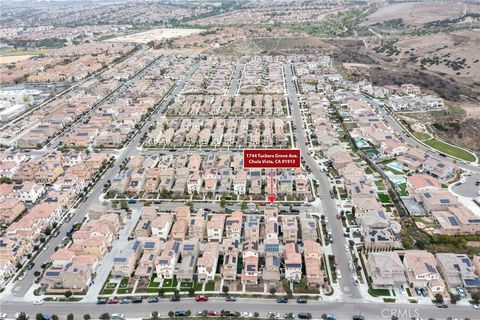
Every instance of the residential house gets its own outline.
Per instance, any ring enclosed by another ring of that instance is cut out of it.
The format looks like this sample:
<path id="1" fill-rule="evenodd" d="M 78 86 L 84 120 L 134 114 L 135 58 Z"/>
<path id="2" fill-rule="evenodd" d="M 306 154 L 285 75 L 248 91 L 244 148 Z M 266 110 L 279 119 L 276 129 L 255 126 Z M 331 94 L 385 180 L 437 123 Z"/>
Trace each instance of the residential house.
<path id="1" fill-rule="evenodd" d="M 374 288 L 389 288 L 393 286 L 402 286 L 406 282 L 405 269 L 399 256 L 396 252 L 387 251 L 389 252 L 368 252 L 368 259 L 366 265 L 366 270 L 371 280 L 372 286 Z"/>

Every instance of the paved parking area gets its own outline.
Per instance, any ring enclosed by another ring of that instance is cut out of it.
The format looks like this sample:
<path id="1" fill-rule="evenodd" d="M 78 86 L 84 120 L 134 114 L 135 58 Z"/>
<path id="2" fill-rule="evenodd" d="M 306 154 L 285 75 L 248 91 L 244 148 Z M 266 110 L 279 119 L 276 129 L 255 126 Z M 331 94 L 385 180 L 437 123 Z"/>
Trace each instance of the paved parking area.
<path id="1" fill-rule="evenodd" d="M 476 182 L 480 182 L 480 173 L 475 173 L 470 176 L 465 176 L 462 180 L 466 181 L 457 186 L 457 185 L 452 186 L 452 191 L 457 194 L 461 196 L 472 198 L 474 198 L 480 196 L 478 193 L 480 190 L 480 184 L 479 186 L 475 185 Z"/>

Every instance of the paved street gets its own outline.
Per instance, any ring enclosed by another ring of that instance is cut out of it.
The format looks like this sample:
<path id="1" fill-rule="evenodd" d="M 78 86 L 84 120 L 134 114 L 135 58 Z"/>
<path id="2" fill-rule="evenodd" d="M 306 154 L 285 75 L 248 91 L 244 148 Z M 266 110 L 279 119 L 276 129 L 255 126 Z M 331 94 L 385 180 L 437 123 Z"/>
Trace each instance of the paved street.
<path id="1" fill-rule="evenodd" d="M 193 315 L 198 311 L 206 310 L 213 311 L 227 310 L 241 312 L 245 311 L 252 312 L 257 312 L 264 318 L 268 312 L 273 311 L 283 314 L 289 312 L 310 312 L 315 319 L 319 319 L 323 313 L 330 313 L 335 314 L 338 320 L 349 320 L 355 314 L 362 314 L 367 320 L 381 319 L 390 320 L 392 315 L 397 315 L 400 320 L 410 320 L 412 316 L 424 319 L 444 319 L 448 317 L 478 319 L 480 315 L 480 311 L 471 307 L 457 306 L 451 306 L 447 309 L 439 309 L 432 305 L 412 304 L 400 304 L 370 303 L 353 301 L 349 302 L 325 302 L 311 301 L 303 305 L 299 305 L 292 301 L 286 304 L 277 304 L 273 299 L 241 299 L 233 303 L 227 303 L 221 298 L 212 298 L 207 302 L 196 302 L 192 298 L 173 303 L 166 299 L 162 299 L 159 303 L 150 304 L 145 301 L 141 304 L 113 305 L 97 305 L 93 303 L 46 303 L 42 305 L 34 305 L 16 302 L 4 302 L 1 306 L 1 312 L 6 312 L 11 319 L 16 312 L 22 311 L 28 313 L 32 319 L 36 313 L 54 314 L 63 317 L 72 312 L 78 318 L 88 313 L 95 319 L 103 312 L 116 313 L 121 313 L 130 318 L 146 318 L 153 311 L 159 312 L 161 316 L 166 317 L 169 311 L 191 310 Z"/>
<path id="2" fill-rule="evenodd" d="M 237 92 L 239 87 L 241 76 L 242 71 L 244 67 L 244 64 L 239 64 L 241 63 L 237 64 L 237 65 L 233 75 L 232 78 L 229 89 L 228 90 L 228 95 L 231 96 L 235 95 Z"/>
<path id="3" fill-rule="evenodd" d="M 473 198 L 480 196 L 479 191 L 480 193 L 480 185 L 477 186 L 476 183 L 480 181 L 480 173 L 475 173 L 470 176 L 466 176 L 464 182 L 459 185 L 454 184 L 451 188 L 454 193 L 464 197 Z"/>
<path id="4" fill-rule="evenodd" d="M 343 249 L 346 243 L 343 233 L 343 228 L 340 220 L 336 218 L 337 212 L 337 205 L 335 200 L 331 198 L 329 193 L 331 189 L 328 177 L 322 172 L 314 158 L 310 154 L 302 124 L 302 119 L 291 66 L 290 64 L 285 64 L 284 70 L 288 92 L 288 97 L 292 114 L 292 119 L 295 126 L 297 142 L 297 146 L 301 151 L 302 158 L 305 160 L 317 181 L 319 185 L 318 191 L 322 198 L 321 202 L 323 209 L 322 211 L 329 220 L 328 226 L 331 230 L 334 241 L 331 245 L 332 252 L 336 257 L 338 261 L 337 269 L 341 271 L 342 277 L 339 281 L 341 289 L 346 298 L 361 298 L 361 294 L 357 286 L 353 285 L 352 274 L 349 269 L 348 262 L 351 261 L 351 256 Z"/>

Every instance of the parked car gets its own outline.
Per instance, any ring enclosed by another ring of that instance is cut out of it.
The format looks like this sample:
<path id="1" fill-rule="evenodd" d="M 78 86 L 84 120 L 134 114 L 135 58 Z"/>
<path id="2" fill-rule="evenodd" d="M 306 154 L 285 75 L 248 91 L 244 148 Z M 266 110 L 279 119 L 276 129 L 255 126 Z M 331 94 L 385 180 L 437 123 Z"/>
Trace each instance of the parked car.
<path id="1" fill-rule="evenodd" d="M 428 292 L 423 288 L 420 288 L 420 291 L 423 297 L 427 297 L 428 296 Z"/>
<path id="2" fill-rule="evenodd" d="M 204 295 L 197 295 L 195 299 L 197 302 L 201 302 L 204 301 L 202 302 L 208 301 L 208 296 Z"/>
<path id="3" fill-rule="evenodd" d="M 123 304 L 127 304 L 131 303 L 131 300 L 129 299 L 123 299 L 118 303 Z"/>
<path id="4" fill-rule="evenodd" d="M 227 296 L 225 300 L 225 301 L 229 302 L 233 302 L 237 301 L 237 298 L 233 296 Z"/>
<path id="5" fill-rule="evenodd" d="M 41 300 L 36 300 L 32 303 L 35 305 L 41 305 L 45 302 L 44 301 L 40 299 Z"/>
<path id="6" fill-rule="evenodd" d="M 354 315 L 353 317 L 352 315 L 352 320 L 365 320 L 365 317 L 361 315 Z"/>
<path id="7" fill-rule="evenodd" d="M 181 299 L 179 295 L 172 295 L 170 299 L 171 302 L 177 302 L 181 300 L 179 299 Z"/>
<path id="8" fill-rule="evenodd" d="M 295 318 L 295 314 L 293 313 L 285 313 L 284 315 L 284 319 L 293 319 Z"/>
<path id="9" fill-rule="evenodd" d="M 466 296 L 464 289 L 460 287 L 456 287 L 456 290 L 459 295 L 461 298 L 465 298 Z"/>
<path id="10" fill-rule="evenodd" d="M 124 314 L 118 313 L 114 313 L 111 315 L 111 319 L 114 320 L 121 320 L 125 319 L 125 318 Z"/>
<path id="11" fill-rule="evenodd" d="M 157 297 L 154 297 L 150 298 L 146 301 L 149 303 L 155 303 L 159 302 L 159 299 Z"/>
<path id="12" fill-rule="evenodd" d="M 35 262 L 34 264 L 33 262 L 29 264 L 27 268 L 29 270 L 33 269 L 33 268 L 35 264 Z"/>
<path id="13" fill-rule="evenodd" d="M 308 301 L 308 299 L 301 297 L 299 297 L 296 301 L 297 303 L 302 304 L 306 304 Z"/>
<path id="14" fill-rule="evenodd" d="M 305 313 L 301 312 L 303 313 L 298 313 L 297 317 L 300 319 L 312 319 L 312 315 L 309 313 Z"/>
<path id="15" fill-rule="evenodd" d="M 254 315 L 250 312 L 241 312 L 240 316 L 243 318 L 252 318 L 253 316 Z"/>
<path id="16" fill-rule="evenodd" d="M 108 300 L 105 298 L 101 298 L 97 300 L 97 305 L 106 304 L 107 304 Z"/>
<path id="17" fill-rule="evenodd" d="M 132 303 L 141 303 L 143 302 L 143 298 L 141 297 L 135 297 L 132 299 Z"/>
<path id="18" fill-rule="evenodd" d="M 437 308 L 448 308 L 448 305 L 444 303 L 438 303 L 436 304 Z"/>
<path id="19" fill-rule="evenodd" d="M 183 317 L 187 316 L 186 312 L 184 311 L 177 311 L 174 313 L 175 317 Z"/>
<path id="20" fill-rule="evenodd" d="M 288 299 L 284 297 L 281 297 L 277 298 L 277 303 L 288 303 Z"/>
<path id="21" fill-rule="evenodd" d="M 220 312 L 216 311 L 209 311 L 207 314 L 207 316 L 212 317 L 216 317 L 220 316 Z"/>
<path id="22" fill-rule="evenodd" d="M 277 312 L 268 312 L 267 314 L 267 318 L 272 319 L 278 319 L 280 318 L 280 314 Z"/>
<path id="23" fill-rule="evenodd" d="M 336 320 L 336 316 L 333 314 L 326 314 L 325 316 L 325 320 Z"/>
<path id="24" fill-rule="evenodd" d="M 113 298 L 112 298 L 108 300 L 108 304 L 118 304 L 119 302 L 117 299 Z"/>

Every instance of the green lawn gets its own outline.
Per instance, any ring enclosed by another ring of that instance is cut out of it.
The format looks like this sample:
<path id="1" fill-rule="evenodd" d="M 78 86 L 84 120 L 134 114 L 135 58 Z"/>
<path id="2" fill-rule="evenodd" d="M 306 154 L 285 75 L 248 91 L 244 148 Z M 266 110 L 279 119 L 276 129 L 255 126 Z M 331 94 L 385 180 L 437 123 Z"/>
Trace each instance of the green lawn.
<path id="1" fill-rule="evenodd" d="M 117 293 L 119 294 L 123 294 L 132 293 L 133 289 L 134 288 L 119 288 L 118 290 L 117 288 Z"/>
<path id="2" fill-rule="evenodd" d="M 375 180 L 375 184 L 378 190 L 385 190 L 385 188 L 384 188 L 382 180 Z"/>
<path id="3" fill-rule="evenodd" d="M 367 167 L 365 170 L 365 174 L 371 174 L 374 172 L 369 168 L 371 167 Z"/>
<path id="4" fill-rule="evenodd" d="M 385 296 L 390 296 L 390 290 L 386 289 L 379 289 L 369 288 L 368 291 L 369 294 L 374 297 Z"/>
<path id="5" fill-rule="evenodd" d="M 112 294 L 114 291 L 114 289 L 107 289 L 107 288 L 103 290 L 102 293 L 102 294 L 107 295 Z M 120 290 L 119 288 L 118 292 Z"/>
<path id="6" fill-rule="evenodd" d="M 412 134 L 418 139 L 422 141 L 423 141 L 427 140 L 431 138 L 430 134 L 423 132 L 416 132 Z"/>
<path id="7" fill-rule="evenodd" d="M 423 142 L 433 148 L 438 150 L 439 151 L 464 160 L 471 162 L 475 160 L 475 159 L 474 155 L 469 152 L 454 146 L 449 145 L 436 139 L 433 139 Z"/>
<path id="8" fill-rule="evenodd" d="M 215 281 L 208 281 L 205 287 L 205 291 L 214 291 L 215 287 Z"/>
<path id="9" fill-rule="evenodd" d="M 181 282 L 180 287 L 180 288 L 184 289 L 187 288 L 185 289 L 191 288 L 193 287 L 193 283 L 191 282 Z"/>
<path id="10" fill-rule="evenodd" d="M 150 288 L 158 288 L 160 284 L 160 282 L 154 282 L 153 280 L 158 277 L 157 276 L 156 274 L 153 274 L 150 280 L 149 285 Z"/>
<path id="11" fill-rule="evenodd" d="M 203 286 L 203 283 L 200 282 L 196 282 L 194 286 L 195 291 L 201 291 Z"/>
<path id="12" fill-rule="evenodd" d="M 407 195 L 406 188 L 407 187 L 406 183 L 403 183 L 397 186 L 399 192 L 398 192 L 400 196 L 405 196 Z"/>
<path id="13" fill-rule="evenodd" d="M 382 204 L 383 203 L 390 203 L 391 201 L 390 196 L 387 194 L 377 193 L 379 194 L 377 194 Z"/>
<path id="14" fill-rule="evenodd" d="M 175 279 L 164 279 L 162 286 L 164 288 L 173 288 L 171 287 L 175 288 L 177 285 L 177 280 Z"/>

